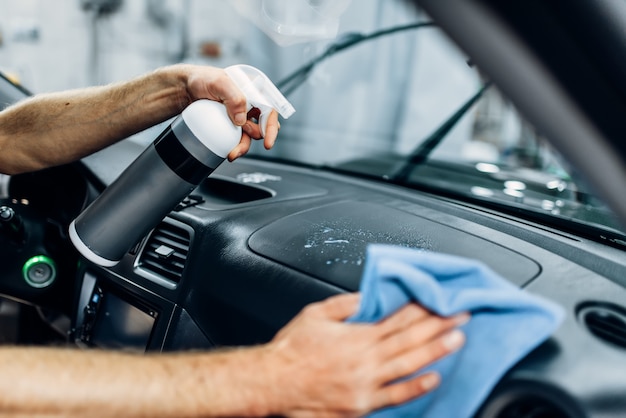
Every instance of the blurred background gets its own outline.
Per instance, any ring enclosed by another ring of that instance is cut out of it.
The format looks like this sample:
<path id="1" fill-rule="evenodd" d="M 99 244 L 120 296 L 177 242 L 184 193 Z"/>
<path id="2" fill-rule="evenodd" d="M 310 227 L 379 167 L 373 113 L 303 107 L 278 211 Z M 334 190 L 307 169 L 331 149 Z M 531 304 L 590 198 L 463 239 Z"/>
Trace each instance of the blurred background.
<path id="1" fill-rule="evenodd" d="M 332 43 L 348 39 L 356 33 L 365 34 L 431 19 L 402 0 L 353 0 L 341 17 L 337 38 L 280 46 L 236 11 L 231 0 L 25 0 L 18 1 L 0 0 L 0 71 L 34 93 L 54 91 L 109 83 L 130 78 L 164 65 L 182 62 L 222 66 L 245 62 L 259 68 L 278 84 L 295 71 L 320 56 Z M 322 61 L 299 82 L 289 87 L 288 98 L 298 111 L 281 129 L 281 146 L 274 148 L 269 155 L 304 161 L 311 164 L 336 164 L 357 158 L 384 154 L 407 155 L 480 88 L 484 81 L 463 55 L 434 27 L 401 31 L 350 47 Z M 432 156 L 446 160 L 503 163 L 557 173 L 567 178 L 558 159 L 538 134 L 519 117 L 512 106 L 491 88 L 478 105 L 457 123 Z M 158 126 L 133 138 L 148 143 L 157 134 Z M 251 152 L 266 152 L 256 143 Z"/>
<path id="2" fill-rule="evenodd" d="M 12 74 L 33 92 L 45 92 L 112 82 L 130 77 L 170 63 L 197 60 L 216 64 L 239 61 L 241 52 L 238 46 L 242 27 L 237 25 L 236 13 L 229 3 L 221 0 L 185 0 L 179 1 L 151 0 L 61 0 L 52 2 L 43 0 L 24 0 L 20 1 L 0 0 L 0 67 L 5 73 Z"/>
<path id="3" fill-rule="evenodd" d="M 277 44 L 237 13 L 229 0 L 42 0 L 0 1 L 0 70 L 34 93 L 46 92 L 107 83 L 123 80 L 168 64 L 180 62 L 200 63 L 222 67 L 237 63 L 246 63 L 256 66 L 277 82 L 324 51 L 332 40 L 315 41 L 284 47 Z M 350 48 L 319 64 L 306 80 L 288 96 L 298 111 L 285 127 L 281 135 L 298 138 L 274 151 L 290 158 L 304 158 L 313 163 L 332 163 L 355 156 L 355 148 L 365 155 L 390 148 L 399 153 L 407 153 L 480 86 L 478 74 L 465 63 L 465 59 L 437 30 L 429 28 L 394 34 Z M 459 152 L 460 145 L 467 157 L 480 152 L 482 160 L 494 160 L 502 150 L 523 139 L 523 126 L 495 92 L 488 104 L 478 109 L 479 115 L 463 120 L 437 152 L 450 158 L 464 158 Z M 430 19 L 400 0 L 353 0 L 340 20 L 339 36 L 355 32 L 366 33 Z M 466 140 L 477 135 L 483 137 L 480 142 Z M 333 144 L 334 153 L 328 154 L 328 143 Z"/>

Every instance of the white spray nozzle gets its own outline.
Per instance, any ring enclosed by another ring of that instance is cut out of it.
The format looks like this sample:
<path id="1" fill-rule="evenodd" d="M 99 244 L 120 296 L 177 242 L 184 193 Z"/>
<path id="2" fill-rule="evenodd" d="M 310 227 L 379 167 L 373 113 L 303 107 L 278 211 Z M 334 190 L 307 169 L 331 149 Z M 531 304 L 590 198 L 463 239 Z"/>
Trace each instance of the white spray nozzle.
<path id="1" fill-rule="evenodd" d="M 289 118 L 295 111 L 294 108 L 278 89 L 263 72 L 252 66 L 240 64 L 225 68 L 226 72 L 244 94 L 247 100 L 248 110 L 254 107 L 260 109 L 259 123 L 264 136 L 268 117 L 273 108 L 285 119 Z"/>

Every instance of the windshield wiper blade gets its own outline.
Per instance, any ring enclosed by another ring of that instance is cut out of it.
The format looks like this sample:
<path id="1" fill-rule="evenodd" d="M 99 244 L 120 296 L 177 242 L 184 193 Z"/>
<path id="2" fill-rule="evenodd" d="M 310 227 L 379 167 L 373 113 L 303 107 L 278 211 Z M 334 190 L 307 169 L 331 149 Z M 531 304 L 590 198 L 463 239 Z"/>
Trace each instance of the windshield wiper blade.
<path id="1" fill-rule="evenodd" d="M 427 21 L 396 26 L 379 30 L 368 34 L 364 34 L 355 32 L 351 32 L 341 35 L 338 40 L 329 45 L 322 53 L 275 84 L 280 91 L 286 96 L 290 94 L 305 81 L 306 81 L 313 70 L 318 64 L 337 53 L 363 42 L 403 31 L 437 26 L 434 22 Z"/>
<path id="2" fill-rule="evenodd" d="M 393 181 L 402 183 L 407 181 L 414 169 L 425 162 L 430 155 L 460 120 L 482 96 L 487 89 L 491 86 L 492 82 L 488 80 L 480 89 L 457 109 L 454 113 L 435 129 L 435 131 L 417 146 L 415 150 L 397 167 L 393 169 L 388 178 Z"/>

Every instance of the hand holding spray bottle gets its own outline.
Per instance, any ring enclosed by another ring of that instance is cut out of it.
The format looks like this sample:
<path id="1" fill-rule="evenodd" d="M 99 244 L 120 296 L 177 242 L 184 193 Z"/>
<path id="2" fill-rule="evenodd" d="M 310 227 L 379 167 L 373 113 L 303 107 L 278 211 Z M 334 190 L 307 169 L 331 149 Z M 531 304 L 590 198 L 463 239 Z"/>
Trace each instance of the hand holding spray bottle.
<path id="1" fill-rule="evenodd" d="M 208 100 L 197 100 L 189 105 L 115 181 L 88 207 L 71 223 L 69 230 L 70 240 L 85 258 L 101 266 L 110 267 L 116 265 L 134 244 L 153 228 L 227 158 L 229 152 L 238 144 L 242 134 L 241 128 L 232 123 L 223 104 Z M 253 67 L 245 65 L 235 65 L 224 69 L 246 97 L 249 111 L 252 107 L 260 109 L 259 124 L 264 137 L 269 115 L 274 108 L 285 120 L 296 111 L 264 73 Z"/>

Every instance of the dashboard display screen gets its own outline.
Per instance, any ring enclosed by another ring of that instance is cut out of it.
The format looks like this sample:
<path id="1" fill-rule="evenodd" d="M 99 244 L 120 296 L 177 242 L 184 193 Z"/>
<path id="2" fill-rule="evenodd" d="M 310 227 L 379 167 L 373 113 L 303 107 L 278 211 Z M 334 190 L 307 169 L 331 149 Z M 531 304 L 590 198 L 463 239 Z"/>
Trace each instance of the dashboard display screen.
<path id="1" fill-rule="evenodd" d="M 155 314 L 152 315 L 137 307 L 130 304 L 112 293 L 108 292 L 103 294 L 99 305 L 97 317 L 94 324 L 91 339 L 92 344 L 99 347 L 117 349 L 133 349 L 145 351 L 152 331 L 155 320 Z"/>

